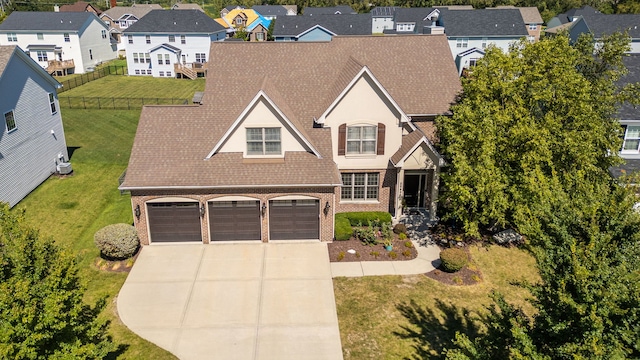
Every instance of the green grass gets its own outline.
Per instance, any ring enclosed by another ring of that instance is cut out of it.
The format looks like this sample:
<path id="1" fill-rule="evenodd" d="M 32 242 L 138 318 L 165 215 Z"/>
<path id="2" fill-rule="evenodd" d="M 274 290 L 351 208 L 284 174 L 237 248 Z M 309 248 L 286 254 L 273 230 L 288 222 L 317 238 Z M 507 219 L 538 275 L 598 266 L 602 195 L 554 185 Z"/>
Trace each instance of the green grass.
<path id="1" fill-rule="evenodd" d="M 489 294 L 494 289 L 500 291 L 509 302 L 522 306 L 529 315 L 534 310 L 525 300 L 529 294 L 526 290 L 512 285 L 513 281 L 521 280 L 536 281 L 538 276 L 534 260 L 530 254 L 521 250 L 493 246 L 487 248 L 471 247 L 471 253 L 477 267 L 483 274 L 483 282 L 469 286 L 448 286 L 421 275 L 413 276 L 389 276 L 334 279 L 334 287 L 344 359 L 440 359 L 441 349 L 449 347 L 456 331 L 471 333 L 482 330 L 482 323 L 478 320 L 477 313 L 484 313 L 484 307 L 490 303 Z M 514 266 L 518 269 L 515 273 Z"/>
<path id="2" fill-rule="evenodd" d="M 125 67 L 127 66 L 126 59 L 116 59 L 99 65 L 95 68 L 98 69 L 107 66 L 118 66 Z M 85 74 L 70 74 L 72 75 L 62 76 L 54 76 L 55 79 L 62 83 L 63 82 L 67 80 L 70 80 L 81 76 Z M 126 74 L 126 69 L 125 72 Z"/>
<path id="3" fill-rule="evenodd" d="M 65 97 L 76 97 L 83 96 L 98 97 L 143 98 L 178 98 L 191 99 L 196 91 L 204 91 L 205 79 L 201 78 L 194 80 L 186 79 L 164 78 L 156 78 L 145 76 L 127 76 L 111 75 L 88 83 L 60 94 L 60 101 L 63 102 Z"/>
<path id="4" fill-rule="evenodd" d="M 28 220 L 46 236 L 51 236 L 60 244 L 76 253 L 82 279 L 87 286 L 86 300 L 91 303 L 102 296 L 107 296 L 108 305 L 102 315 L 111 321 L 110 331 L 116 342 L 128 346 L 119 359 L 174 359 L 171 354 L 139 337 L 127 329 L 120 321 L 116 313 L 115 299 L 126 277 L 126 273 L 111 273 L 98 270 L 94 265 L 100 254 L 92 241 L 94 233 L 105 225 L 121 222 L 132 223 L 130 199 L 128 195 L 121 196 L 118 190 L 118 178 L 126 168 L 140 111 L 64 110 L 63 117 L 67 146 L 75 148 L 71 160 L 74 171 L 73 176 L 62 179 L 53 177 L 45 182 L 15 207 L 26 209 Z"/>

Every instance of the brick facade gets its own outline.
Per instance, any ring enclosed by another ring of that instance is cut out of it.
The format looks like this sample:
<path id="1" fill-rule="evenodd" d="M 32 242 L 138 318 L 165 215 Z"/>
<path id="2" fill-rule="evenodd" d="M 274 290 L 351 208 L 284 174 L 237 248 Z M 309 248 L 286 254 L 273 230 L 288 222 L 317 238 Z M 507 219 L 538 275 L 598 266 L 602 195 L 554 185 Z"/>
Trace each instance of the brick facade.
<path id="1" fill-rule="evenodd" d="M 134 217 L 134 223 L 142 244 L 147 246 L 150 242 L 147 221 L 147 213 L 145 204 L 147 201 L 164 198 L 180 198 L 198 201 L 202 205 L 211 200 L 226 196 L 244 196 L 259 200 L 261 204 L 266 203 L 270 200 L 284 196 L 307 196 L 319 199 L 320 217 L 320 240 L 325 242 L 334 240 L 334 211 L 337 207 L 335 195 L 336 191 L 334 187 L 319 188 L 284 188 L 246 189 L 166 190 L 131 191 L 132 210 L 139 205 L 141 213 L 139 218 Z M 268 206 L 266 212 L 261 218 L 261 233 L 263 242 L 268 242 L 269 236 L 268 224 L 269 212 Z M 208 215 L 206 214 L 201 219 L 201 228 L 203 243 L 210 243 L 210 239 Z M 328 202 L 330 207 L 327 215 L 323 210 Z M 337 193 L 339 198 L 339 189 Z"/>

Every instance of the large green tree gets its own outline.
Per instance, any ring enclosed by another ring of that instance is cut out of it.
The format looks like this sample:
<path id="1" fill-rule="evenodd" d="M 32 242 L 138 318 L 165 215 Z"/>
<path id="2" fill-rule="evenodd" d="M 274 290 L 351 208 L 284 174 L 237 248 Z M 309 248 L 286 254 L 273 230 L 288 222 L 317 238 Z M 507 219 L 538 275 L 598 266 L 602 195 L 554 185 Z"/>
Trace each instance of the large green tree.
<path id="1" fill-rule="evenodd" d="M 84 289 L 80 281 L 74 258 L 70 253 L 60 248 L 50 239 L 40 237 L 37 231 L 26 224 L 23 210 L 10 211 L 7 204 L 0 202 L 0 358 L 7 359 L 102 359 L 117 349 L 107 334 L 107 322 L 97 317 L 105 302 L 100 300 L 95 306 L 89 306 L 83 302 Z"/>
<path id="2" fill-rule="evenodd" d="M 573 46 L 567 37 L 559 36 L 530 44 L 523 41 L 514 45 L 508 54 L 495 47 L 489 48 L 469 77 L 462 79 L 463 92 L 457 104 L 452 107 L 453 117 L 438 117 L 437 124 L 441 141 L 441 149 L 449 164 L 443 177 L 446 189 L 443 197 L 449 216 L 462 222 L 467 233 L 478 235 L 479 227 L 488 228 L 514 226 L 528 236 L 540 230 L 539 218 L 558 197 L 591 192 L 609 179 L 608 168 L 621 160 L 616 155 L 620 147 L 620 126 L 614 115 L 621 95 L 616 83 L 625 72 L 622 59 L 630 41 L 626 36 L 617 34 L 606 38 L 597 46 L 590 36 L 583 36 Z"/>

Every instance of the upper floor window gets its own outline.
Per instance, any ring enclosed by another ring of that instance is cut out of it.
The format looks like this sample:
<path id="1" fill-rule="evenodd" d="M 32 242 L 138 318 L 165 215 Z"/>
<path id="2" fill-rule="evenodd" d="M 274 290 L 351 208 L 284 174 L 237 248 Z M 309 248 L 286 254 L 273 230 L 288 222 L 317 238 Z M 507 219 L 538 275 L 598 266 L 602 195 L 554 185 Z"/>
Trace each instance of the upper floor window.
<path id="1" fill-rule="evenodd" d="M 161 65 L 163 65 L 163 56 L 162 54 L 158 54 L 157 56 L 158 60 L 158 64 Z"/>
<path id="2" fill-rule="evenodd" d="M 169 35 L 168 37 L 168 41 L 171 42 L 175 42 L 175 35 Z"/>
<path id="3" fill-rule="evenodd" d="M 467 38 L 458 38 L 456 41 L 456 47 L 459 48 L 466 48 L 468 47 L 468 43 L 469 39 Z"/>
<path id="4" fill-rule="evenodd" d="M 247 155 L 281 155 L 281 139 L 280 128 L 246 128 L 247 150 Z"/>
<path id="5" fill-rule="evenodd" d="M 537 30 L 537 24 L 529 24 L 529 30 Z"/>
<path id="6" fill-rule="evenodd" d="M 57 111 L 56 105 L 55 102 L 55 98 L 53 93 L 50 93 L 48 94 L 51 111 L 51 114 L 55 114 Z"/>
<path id="7" fill-rule="evenodd" d="M 16 129 L 16 125 L 13 111 L 10 111 L 4 114 L 7 132 L 10 132 Z"/>
<path id="8" fill-rule="evenodd" d="M 43 62 L 48 60 L 47 52 L 42 50 L 37 50 L 37 55 L 38 61 Z"/>
<path id="9" fill-rule="evenodd" d="M 376 126 L 349 126 L 347 129 L 347 154 L 376 154 L 376 132 L 377 134 Z"/>
<path id="10" fill-rule="evenodd" d="M 17 42 L 17 34 L 15 33 L 7 33 L 7 38 L 8 42 Z"/>
<path id="11" fill-rule="evenodd" d="M 165 63 L 166 65 L 170 65 L 171 64 L 170 59 L 170 55 L 168 54 L 164 54 Z"/>
<path id="12" fill-rule="evenodd" d="M 244 22 L 244 19 L 242 17 L 238 16 L 235 20 L 236 26 L 242 26 Z"/>
<path id="13" fill-rule="evenodd" d="M 413 31 L 415 27 L 415 23 L 398 23 L 397 26 L 396 31 Z"/>
<path id="14" fill-rule="evenodd" d="M 128 42 L 129 44 L 133 44 L 133 37 L 132 35 L 128 35 Z"/>
<path id="15" fill-rule="evenodd" d="M 70 37 L 69 33 L 65 33 L 63 34 L 64 36 L 64 41 L 66 42 L 70 42 Z"/>
<path id="16" fill-rule="evenodd" d="M 127 28 L 128 26 L 128 24 L 126 20 L 121 21 L 119 23 L 121 28 Z"/>
<path id="17" fill-rule="evenodd" d="M 625 128 L 624 140 L 622 149 L 622 153 L 635 153 L 637 154 L 640 150 L 640 125 L 636 126 L 627 125 L 629 126 L 624 126 Z"/>
<path id="18" fill-rule="evenodd" d="M 195 54 L 196 62 L 199 63 L 205 63 L 206 61 L 206 54 L 204 53 L 197 53 Z"/>
<path id="19" fill-rule="evenodd" d="M 106 39 L 107 38 L 107 34 L 106 30 L 102 30 L 101 33 L 102 39 Z"/>
<path id="20" fill-rule="evenodd" d="M 146 35 L 145 37 L 146 41 L 146 44 L 151 44 L 151 42 L 150 35 Z"/>
<path id="21" fill-rule="evenodd" d="M 488 39 L 486 38 L 482 38 L 481 47 L 482 48 L 484 49 L 485 48 L 488 46 Z"/>
<path id="22" fill-rule="evenodd" d="M 44 37 L 43 33 L 37 33 L 37 39 L 39 40 L 43 40 L 44 38 Z"/>
<path id="23" fill-rule="evenodd" d="M 264 39 L 264 33 L 260 32 L 257 32 L 255 36 L 257 41 L 263 41 Z"/>
<path id="24" fill-rule="evenodd" d="M 341 200 L 350 201 L 367 201 L 378 200 L 378 195 L 379 173 L 341 173 L 343 185 L 341 189 Z"/>
<path id="25" fill-rule="evenodd" d="M 186 44 L 186 37 L 185 35 L 181 35 L 180 40 L 181 38 L 181 44 Z"/>

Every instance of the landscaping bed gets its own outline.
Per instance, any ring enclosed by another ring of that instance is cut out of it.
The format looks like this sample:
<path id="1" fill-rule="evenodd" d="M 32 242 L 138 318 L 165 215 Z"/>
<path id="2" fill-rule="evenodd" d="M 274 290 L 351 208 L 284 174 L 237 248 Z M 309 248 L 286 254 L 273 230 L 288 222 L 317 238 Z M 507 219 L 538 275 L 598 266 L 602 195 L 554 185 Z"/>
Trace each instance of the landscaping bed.
<path id="1" fill-rule="evenodd" d="M 396 234 L 392 240 L 393 249 L 391 253 L 385 249 L 381 239 L 377 245 L 368 245 L 353 237 L 348 240 L 340 241 L 334 241 L 328 244 L 329 257 L 331 262 L 370 261 L 403 261 L 413 259 L 417 257 L 417 251 L 409 239 L 399 240 Z M 348 253 L 348 250 L 355 250 L 355 254 Z M 396 254 L 395 258 L 389 256 L 392 252 Z M 404 244 L 407 242 L 413 246 L 408 247 Z M 378 257 L 371 253 L 378 252 Z"/>

